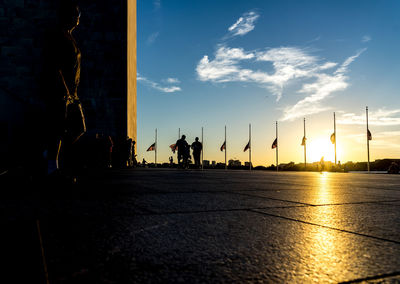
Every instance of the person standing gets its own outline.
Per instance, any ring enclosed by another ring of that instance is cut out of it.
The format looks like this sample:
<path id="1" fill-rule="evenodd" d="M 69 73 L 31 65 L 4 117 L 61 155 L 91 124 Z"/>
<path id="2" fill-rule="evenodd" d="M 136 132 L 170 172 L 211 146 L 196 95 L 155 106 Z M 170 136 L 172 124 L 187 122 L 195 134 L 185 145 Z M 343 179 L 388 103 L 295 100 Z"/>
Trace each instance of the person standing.
<path id="1" fill-rule="evenodd" d="M 177 140 L 176 145 L 178 149 L 178 165 L 183 166 L 181 167 L 186 167 L 188 159 L 188 156 L 187 152 L 189 152 L 189 146 L 186 140 L 185 141 L 186 137 L 185 135 L 182 135 L 181 139 Z M 182 163 L 181 161 L 182 159 Z"/>
<path id="2" fill-rule="evenodd" d="M 81 62 L 81 53 L 75 40 L 72 34 L 73 30 L 79 25 L 80 11 L 76 1 L 61 1 L 58 17 L 59 17 L 59 24 L 55 33 L 48 37 L 44 51 L 45 63 L 44 61 L 43 90 L 42 94 L 44 98 L 46 119 L 46 154 L 48 162 L 48 174 L 55 172 L 61 168 L 72 170 L 76 167 L 76 163 L 79 158 L 76 146 L 79 139 L 86 131 L 85 119 L 83 113 L 82 107 L 77 94 L 78 86 L 80 82 Z M 59 165 L 59 157 L 61 161 Z"/>
<path id="3" fill-rule="evenodd" d="M 192 143 L 191 147 L 193 151 L 193 155 L 194 161 L 195 166 L 198 168 L 200 167 L 200 159 L 202 148 L 202 143 L 200 142 L 198 137 L 196 137 L 194 142 Z"/>

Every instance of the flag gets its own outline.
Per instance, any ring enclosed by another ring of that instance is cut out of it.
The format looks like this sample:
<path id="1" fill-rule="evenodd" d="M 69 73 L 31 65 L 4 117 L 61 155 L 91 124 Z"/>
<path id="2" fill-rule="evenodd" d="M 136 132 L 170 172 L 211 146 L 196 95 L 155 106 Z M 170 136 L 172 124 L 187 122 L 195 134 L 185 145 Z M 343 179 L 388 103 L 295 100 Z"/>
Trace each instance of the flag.
<path id="1" fill-rule="evenodd" d="M 246 152 L 250 147 L 250 140 L 245 147 L 243 151 Z"/>
<path id="2" fill-rule="evenodd" d="M 372 140 L 372 135 L 370 131 L 369 130 L 368 128 L 367 130 L 367 138 L 368 140 Z"/>
<path id="3" fill-rule="evenodd" d="M 168 147 L 170 147 L 173 153 L 175 153 L 175 152 L 177 149 L 178 148 L 176 144 L 172 144 Z"/>
<path id="4" fill-rule="evenodd" d="M 335 133 L 333 133 L 330 137 L 330 139 L 333 145 L 334 144 L 336 143 L 336 140 Z"/>
<path id="5" fill-rule="evenodd" d="M 154 151 L 156 147 L 154 142 L 147 150 L 148 151 Z"/>
<path id="6" fill-rule="evenodd" d="M 306 143 L 306 138 L 307 137 L 303 136 L 301 145 L 304 146 Z"/>
<path id="7" fill-rule="evenodd" d="M 224 141 L 224 142 L 220 148 L 221 152 L 222 151 L 226 149 L 226 141 Z"/>
<path id="8" fill-rule="evenodd" d="M 273 148 L 271 149 L 277 148 L 277 138 L 276 138 L 273 143 L 271 148 Z"/>

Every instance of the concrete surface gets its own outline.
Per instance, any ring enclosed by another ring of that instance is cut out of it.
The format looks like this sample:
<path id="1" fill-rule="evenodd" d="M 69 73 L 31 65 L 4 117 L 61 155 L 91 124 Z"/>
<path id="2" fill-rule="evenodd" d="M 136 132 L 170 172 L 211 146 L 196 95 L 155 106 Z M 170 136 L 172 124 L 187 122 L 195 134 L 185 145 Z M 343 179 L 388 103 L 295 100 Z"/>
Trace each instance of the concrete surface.
<path id="1" fill-rule="evenodd" d="M 15 194 L 4 194 L 0 201 L 2 220 L 2 258 L 7 261 L 3 274 L 19 284 L 21 279 L 31 279 L 31 283 L 45 283 L 46 278 L 43 268 L 43 257 L 48 269 L 49 283 L 177 283 L 265 282 L 269 283 L 308 282 L 377 282 L 400 283 L 400 175 L 313 173 L 209 170 L 205 171 L 162 169 L 127 169 L 94 173 L 82 178 L 72 187 L 53 185 L 48 188 L 30 189 L 20 193 L 16 188 L 11 189 Z M 40 236 L 43 244 L 43 256 L 40 244 Z M 42 234 L 38 234 L 37 221 Z"/>

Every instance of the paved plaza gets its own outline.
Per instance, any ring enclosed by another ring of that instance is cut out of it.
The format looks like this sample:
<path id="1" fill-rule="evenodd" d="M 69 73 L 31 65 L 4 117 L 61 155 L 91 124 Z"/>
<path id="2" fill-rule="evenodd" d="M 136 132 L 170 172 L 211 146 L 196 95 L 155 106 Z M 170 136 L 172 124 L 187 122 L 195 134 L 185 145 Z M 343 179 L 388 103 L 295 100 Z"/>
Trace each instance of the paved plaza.
<path id="1" fill-rule="evenodd" d="M 2 258 L 8 263 L 2 274 L 10 276 L 15 282 L 28 278 L 46 284 L 45 262 L 49 283 L 176 283 L 265 282 L 269 283 L 346 282 L 400 282 L 400 176 L 383 174 L 314 173 L 250 171 L 150 169 L 137 168 L 93 173 L 79 180 L 77 185 L 26 190 L 20 193 L 1 196 L 0 205 L 2 217 Z M 8 188 L 18 193 L 18 188 Z"/>

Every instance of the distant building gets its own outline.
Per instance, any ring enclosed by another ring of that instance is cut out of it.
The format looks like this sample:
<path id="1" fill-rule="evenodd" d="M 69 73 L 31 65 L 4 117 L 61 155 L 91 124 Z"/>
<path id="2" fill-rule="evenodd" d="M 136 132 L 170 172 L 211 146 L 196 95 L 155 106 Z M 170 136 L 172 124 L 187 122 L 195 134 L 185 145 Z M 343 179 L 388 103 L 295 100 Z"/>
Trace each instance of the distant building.
<path id="1" fill-rule="evenodd" d="M 244 166 L 245 164 L 245 167 L 250 167 L 251 164 L 251 168 L 252 166 L 253 168 L 252 163 L 249 162 L 245 162 Z"/>
<path id="2" fill-rule="evenodd" d="M 225 163 L 220 162 L 216 164 L 216 168 L 222 169 L 225 168 Z"/>
<path id="3" fill-rule="evenodd" d="M 242 164 L 240 160 L 232 160 L 232 159 L 228 161 L 228 165 L 231 167 L 240 167 Z"/>

